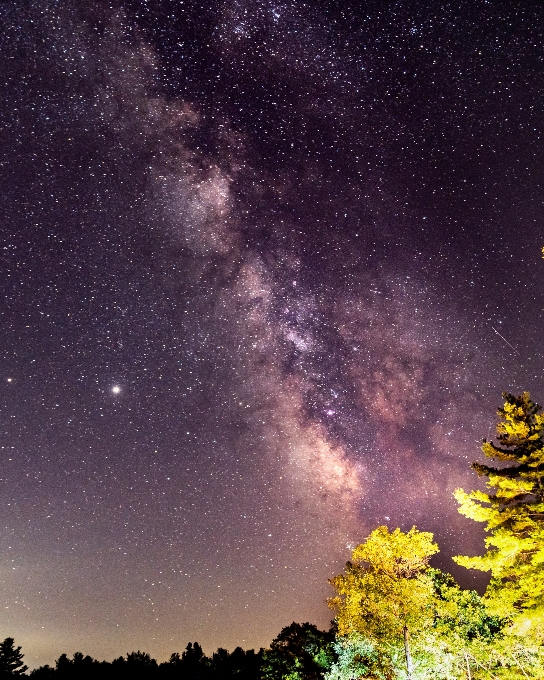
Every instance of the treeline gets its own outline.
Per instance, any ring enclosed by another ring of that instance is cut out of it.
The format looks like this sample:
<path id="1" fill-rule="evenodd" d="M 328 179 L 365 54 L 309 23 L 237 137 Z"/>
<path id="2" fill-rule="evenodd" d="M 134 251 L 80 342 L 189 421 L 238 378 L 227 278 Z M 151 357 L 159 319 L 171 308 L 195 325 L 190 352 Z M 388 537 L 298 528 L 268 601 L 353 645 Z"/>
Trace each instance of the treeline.
<path id="1" fill-rule="evenodd" d="M 32 671 L 29 676 L 37 680 L 97 680 L 101 679 L 130 680 L 174 679 L 201 680 L 228 680 L 236 678 L 242 680 L 256 680 L 260 678 L 262 661 L 262 649 L 257 652 L 253 650 L 245 651 L 238 647 L 231 653 L 221 648 L 210 657 L 205 656 L 200 645 L 196 642 L 189 643 L 182 654 L 173 653 L 167 662 L 159 663 L 147 653 L 138 651 L 117 658 L 110 662 L 96 660 L 77 651 L 70 659 L 65 653 L 57 659 L 54 668 L 46 665 Z"/>
<path id="2" fill-rule="evenodd" d="M 320 680 L 336 659 L 333 647 L 334 631 L 321 631 L 311 623 L 293 623 L 282 630 L 267 649 L 243 651 L 239 646 L 231 653 L 221 647 L 209 657 L 205 655 L 199 643 L 189 643 L 182 654 L 173 653 L 168 661 L 159 663 L 145 652 L 137 651 L 117 658 L 110 662 L 97 660 L 77 651 L 70 659 L 65 653 L 57 659 L 54 666 L 45 665 L 30 672 L 30 676 L 36 680 L 114 680 L 151 680 L 155 679 L 188 680 L 279 680 L 288 677 Z M 0 678 L 24 675 L 27 668 L 24 664 L 21 648 L 15 647 L 13 638 L 7 638 L 0 646 Z"/>

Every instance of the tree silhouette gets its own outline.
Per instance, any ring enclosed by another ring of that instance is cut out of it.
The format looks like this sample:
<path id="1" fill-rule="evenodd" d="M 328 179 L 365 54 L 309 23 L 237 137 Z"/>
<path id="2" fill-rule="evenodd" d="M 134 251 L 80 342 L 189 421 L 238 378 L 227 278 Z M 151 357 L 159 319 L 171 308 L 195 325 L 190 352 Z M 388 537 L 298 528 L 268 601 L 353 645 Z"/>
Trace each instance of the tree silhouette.
<path id="1" fill-rule="evenodd" d="M 16 676 L 22 676 L 28 668 L 22 661 L 23 655 L 21 652 L 21 647 L 15 647 L 13 638 L 7 637 L 0 645 L 0 678 L 6 678 Z"/>
<path id="2" fill-rule="evenodd" d="M 291 625 L 283 629 L 271 644 L 271 648 L 263 651 L 262 677 L 266 680 L 282 680 L 288 677 L 292 680 L 320 680 L 324 672 L 328 670 L 336 658 L 333 649 L 334 634 L 321 631 L 314 625 L 309 623 L 292 623 Z"/>
<path id="3" fill-rule="evenodd" d="M 57 660 L 54 668 L 45 665 L 32 671 L 30 675 L 38 680 L 129 680 L 261 680 L 262 649 L 256 653 L 253 649 L 246 651 L 238 647 L 231 653 L 221 648 L 209 658 L 204 653 L 201 646 L 197 642 L 189 643 L 183 653 L 172 653 L 168 661 L 159 664 L 148 654 L 140 651 L 128 653 L 126 657 L 120 656 L 110 662 L 97 660 L 76 651 L 71 660 L 66 654 L 62 654 Z"/>

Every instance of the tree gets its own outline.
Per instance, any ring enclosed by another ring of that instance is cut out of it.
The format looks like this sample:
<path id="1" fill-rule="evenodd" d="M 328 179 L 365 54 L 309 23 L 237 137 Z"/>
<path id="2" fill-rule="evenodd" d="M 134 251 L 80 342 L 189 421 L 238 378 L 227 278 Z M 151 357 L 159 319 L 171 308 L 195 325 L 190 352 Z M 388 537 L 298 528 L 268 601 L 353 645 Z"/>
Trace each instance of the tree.
<path id="1" fill-rule="evenodd" d="M 138 678 L 146 678 L 155 676 L 158 666 L 156 660 L 152 658 L 149 654 L 139 650 L 135 652 L 127 653 L 126 662 L 126 666 L 127 676 L 135 679 Z"/>
<path id="2" fill-rule="evenodd" d="M 24 655 L 21 652 L 21 647 L 15 647 L 13 638 L 7 637 L 0 644 L 0 678 L 6 678 L 16 676 L 22 676 L 28 668 L 22 661 Z"/>
<path id="3" fill-rule="evenodd" d="M 426 573 L 430 557 L 439 551 L 431 533 L 421 532 L 414 527 L 406 534 L 396 528 L 391 534 L 386 526 L 380 526 L 370 534 L 366 541 L 355 548 L 352 554 L 352 561 L 347 563 L 345 573 L 329 580 L 339 594 L 329 600 L 329 605 L 337 610 L 338 636 L 360 635 L 368 640 L 379 650 L 394 649 L 403 644 L 408 679 L 412 678 L 413 664 L 410 646 L 410 634 L 419 633 L 432 622 L 434 594 L 433 583 Z"/>
<path id="4" fill-rule="evenodd" d="M 47 664 L 31 671 L 30 676 L 36 680 L 53 680 L 56 676 L 56 670 Z"/>
<path id="5" fill-rule="evenodd" d="M 202 648 L 198 642 L 194 642 L 193 644 L 188 643 L 181 657 L 182 666 L 185 673 L 190 674 L 195 677 L 201 677 L 207 669 L 207 664 L 208 660 L 204 653 Z"/>
<path id="6" fill-rule="evenodd" d="M 342 637 L 338 637 L 333 646 L 338 659 L 332 665 L 328 673 L 324 676 L 324 680 L 358 680 L 362 678 L 369 678 L 390 677 L 389 668 L 384 668 L 381 658 L 374 645 L 367 639 L 358 633 Z"/>
<path id="7" fill-rule="evenodd" d="M 56 660 L 55 665 L 56 674 L 61 678 L 67 678 L 71 677 L 72 673 L 72 661 L 68 657 L 66 653 L 64 653 Z"/>
<path id="8" fill-rule="evenodd" d="M 56 661 L 55 676 L 59 678 L 65 678 L 69 680 L 72 678 L 78 678 L 78 680 L 85 680 L 90 679 L 96 676 L 100 668 L 100 663 L 91 657 L 80 652 L 75 652 L 71 661 L 65 653 L 60 656 Z M 47 671 L 45 670 L 41 671 L 45 678 Z"/>
<path id="9" fill-rule="evenodd" d="M 475 678 L 480 670 L 496 672 L 498 666 L 504 666 L 503 659 L 496 654 L 497 643 L 502 637 L 502 631 L 507 622 L 499 617 L 488 612 L 482 599 L 476 591 L 461 588 L 452 576 L 437 569 L 429 569 L 427 573 L 432 580 L 435 592 L 434 620 L 425 637 L 424 644 L 427 650 L 427 663 L 432 672 L 431 677 L 456 677 L 465 676 Z M 508 678 L 518 677 L 515 672 L 509 671 Z M 508 670 L 513 664 L 507 663 Z"/>
<path id="10" fill-rule="evenodd" d="M 334 633 L 321 631 L 314 625 L 309 623 L 293 623 L 284 628 L 271 644 L 270 649 L 264 650 L 261 672 L 264 680 L 320 680 L 325 672 L 330 668 L 335 659 L 333 647 Z"/>
<path id="11" fill-rule="evenodd" d="M 261 651 L 256 653 L 253 649 L 245 651 L 240 647 L 236 647 L 233 652 L 229 654 L 227 650 L 220 648 L 213 654 L 210 663 L 209 677 L 215 680 L 229 680 L 233 679 L 240 680 L 260 680 L 261 676 Z"/>
<path id="12" fill-rule="evenodd" d="M 527 391 L 519 396 L 504 393 L 505 404 L 498 411 L 501 421 L 497 424 L 498 446 L 484 439 L 482 449 L 486 457 L 500 462 L 501 467 L 493 467 L 473 462 L 472 467 L 479 475 L 488 479 L 487 487 L 493 490 L 489 493 L 477 490 L 468 494 L 460 488 L 455 491 L 460 513 L 476 521 L 486 523 L 485 530 L 490 534 L 485 541 L 486 555 L 476 557 L 458 556 L 454 558 L 457 563 L 468 568 L 491 572 L 491 579 L 484 597 L 491 611 L 499 615 L 511 617 L 512 633 L 544 641 L 544 416 L 540 413 L 541 407 L 532 401 Z"/>
<path id="13" fill-rule="evenodd" d="M 139 650 L 135 652 L 127 653 L 126 659 L 122 656 L 115 659 L 109 665 L 105 662 L 100 663 L 95 674 L 96 677 L 111 677 L 117 680 L 141 680 L 158 677 L 158 663 L 148 654 Z M 71 677 L 78 678 L 80 677 L 78 673 Z"/>

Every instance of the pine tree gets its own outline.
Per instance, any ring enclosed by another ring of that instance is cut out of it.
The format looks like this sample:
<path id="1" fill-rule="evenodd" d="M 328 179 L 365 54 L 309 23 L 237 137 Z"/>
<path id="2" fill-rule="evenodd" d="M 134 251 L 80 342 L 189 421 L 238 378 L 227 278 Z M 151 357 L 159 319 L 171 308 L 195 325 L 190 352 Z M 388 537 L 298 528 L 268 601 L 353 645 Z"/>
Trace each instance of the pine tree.
<path id="1" fill-rule="evenodd" d="M 500 468 L 475 463 L 471 466 L 479 475 L 488 478 L 487 485 L 491 492 L 474 491 L 468 494 L 461 489 L 456 489 L 455 496 L 460 504 L 459 512 L 475 521 L 484 522 L 490 535 L 486 538 L 486 555 L 479 557 L 458 556 L 454 558 L 457 563 L 468 568 L 491 572 L 491 579 L 485 598 L 492 612 L 512 619 L 512 632 L 525 636 L 530 635 L 544 640 L 544 416 L 540 413 L 541 407 L 532 401 L 527 391 L 518 397 L 504 392 L 505 404 L 498 412 L 501 419 L 497 426 L 498 445 L 484 440 L 482 449 L 487 458 L 501 462 Z"/>
<path id="2" fill-rule="evenodd" d="M 14 639 L 9 637 L 0 643 L 0 678 L 7 678 L 15 676 L 22 676 L 28 668 L 22 661 L 23 657 L 20 646 L 16 648 L 14 646 Z"/>

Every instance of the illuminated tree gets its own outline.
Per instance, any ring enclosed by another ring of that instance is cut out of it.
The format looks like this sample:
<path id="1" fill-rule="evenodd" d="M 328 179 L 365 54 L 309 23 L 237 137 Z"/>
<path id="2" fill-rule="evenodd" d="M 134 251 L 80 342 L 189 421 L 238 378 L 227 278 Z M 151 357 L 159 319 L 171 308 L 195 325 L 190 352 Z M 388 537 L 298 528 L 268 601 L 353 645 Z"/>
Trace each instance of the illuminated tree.
<path id="1" fill-rule="evenodd" d="M 7 637 L 0 644 L 0 678 L 7 678 L 15 676 L 23 676 L 27 669 L 22 660 L 24 655 L 21 652 L 21 647 L 15 647 L 13 638 Z"/>
<path id="2" fill-rule="evenodd" d="M 426 651 L 427 666 L 435 671 L 430 673 L 431 678 L 454 677 L 469 677 L 475 679 L 483 669 L 487 674 L 492 667 L 494 674 L 501 665 L 510 668 L 511 663 L 503 664 L 503 660 L 495 655 L 495 648 L 506 622 L 499 617 L 491 615 L 487 610 L 481 597 L 473 590 L 467 590 L 460 587 L 451 575 L 436 569 L 429 569 L 427 573 L 432 580 L 435 589 L 434 622 L 421 642 Z M 510 673 L 510 679 L 518 676 Z"/>
<path id="3" fill-rule="evenodd" d="M 500 467 L 491 467 L 474 462 L 472 468 L 480 475 L 488 478 L 487 486 L 492 492 L 474 491 L 468 494 L 461 489 L 456 489 L 455 496 L 460 504 L 459 512 L 467 517 L 486 524 L 485 530 L 490 533 L 485 542 L 487 550 L 486 555 L 475 557 L 459 556 L 454 558 L 457 563 L 468 568 L 491 572 L 491 579 L 485 598 L 491 611 L 501 616 L 509 616 L 512 621 L 511 632 L 525 637 L 529 635 L 538 640 L 544 640 L 544 419 L 539 406 L 532 401 L 527 391 L 518 397 L 504 392 L 505 404 L 498 412 L 501 419 L 497 426 L 498 446 L 484 440 L 482 450 L 487 457 L 500 462 Z"/>
<path id="4" fill-rule="evenodd" d="M 408 679 L 412 679 L 413 665 L 410 644 L 410 634 L 418 634 L 433 623 L 434 590 L 432 580 L 426 573 L 430 557 L 439 550 L 430 533 L 418 531 L 414 526 L 407 534 L 395 529 L 391 534 L 386 526 L 381 526 L 372 532 L 365 542 L 355 548 L 343 574 L 329 580 L 339 594 L 329 600 L 329 606 L 337 610 L 338 636 L 361 636 L 366 639 L 386 656 L 399 645 L 403 645 Z"/>
<path id="5" fill-rule="evenodd" d="M 324 676 L 324 680 L 358 680 L 362 678 L 391 678 L 390 664 L 384 664 L 383 660 L 373 644 L 360 634 L 352 634 L 344 637 L 338 637 L 334 644 L 337 660 L 332 664 L 328 673 Z"/>

